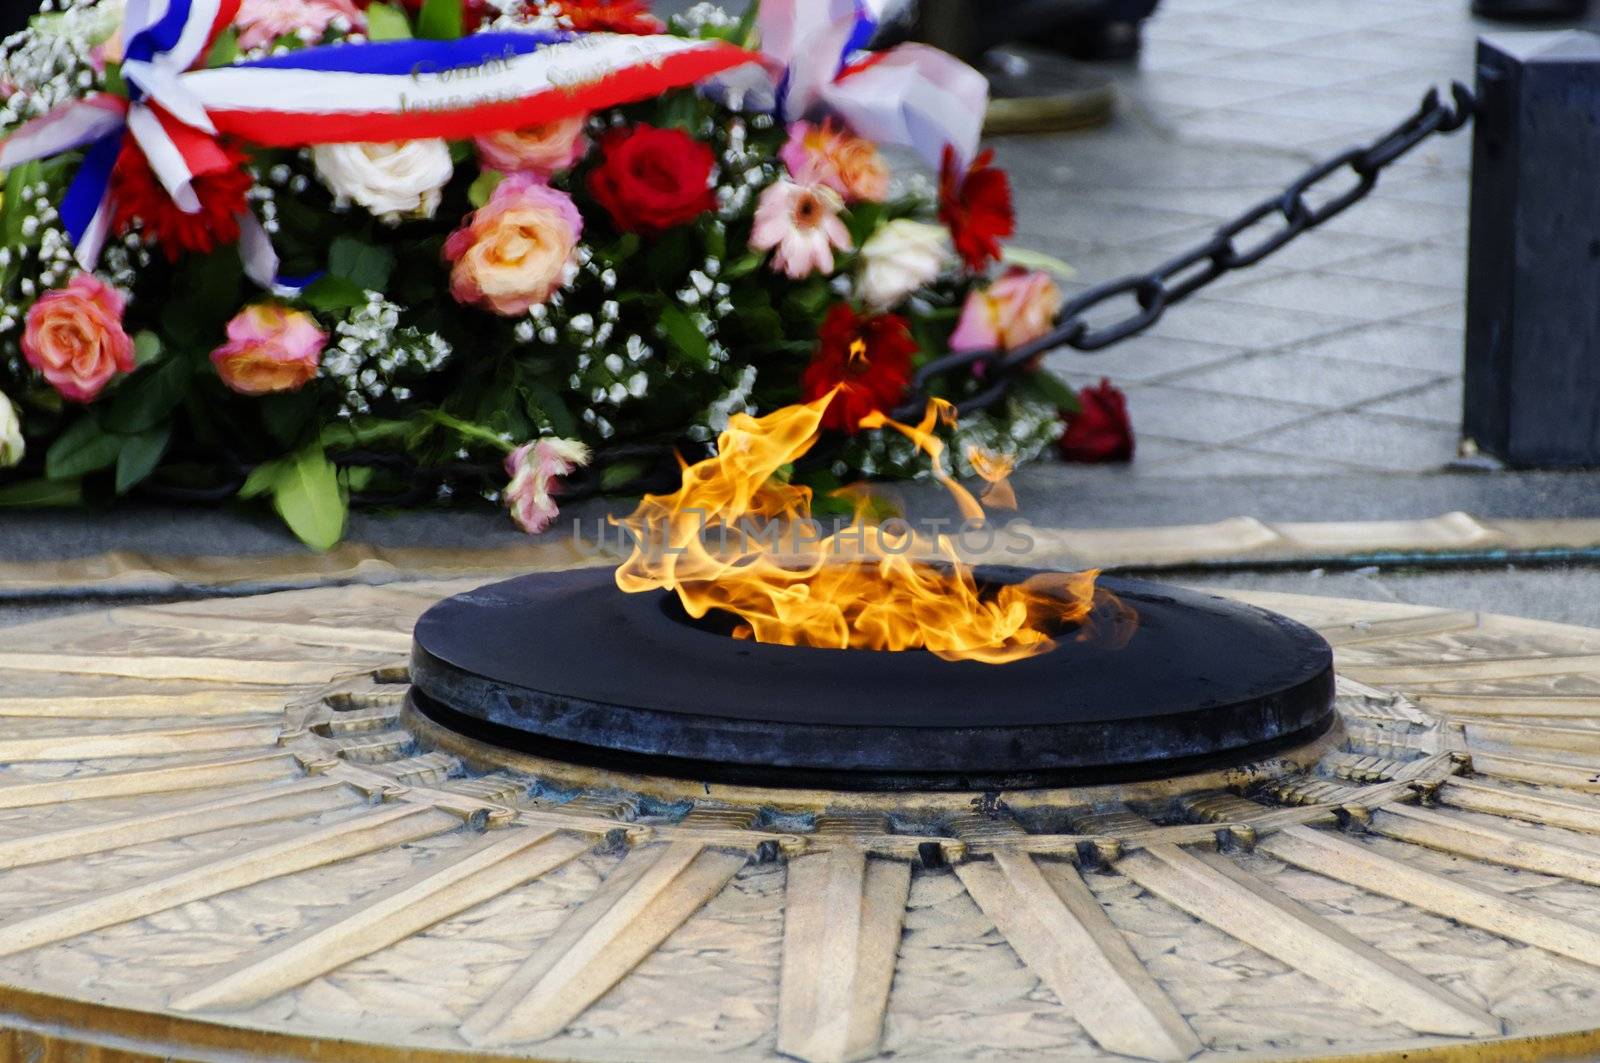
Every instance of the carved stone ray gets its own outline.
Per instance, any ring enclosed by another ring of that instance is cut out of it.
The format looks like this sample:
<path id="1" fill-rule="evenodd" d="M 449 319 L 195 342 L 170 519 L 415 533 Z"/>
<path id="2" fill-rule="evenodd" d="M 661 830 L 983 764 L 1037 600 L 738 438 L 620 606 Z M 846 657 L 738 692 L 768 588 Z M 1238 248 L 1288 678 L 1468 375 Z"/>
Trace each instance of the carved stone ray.
<path id="1" fill-rule="evenodd" d="M 0 696 L 0 717 L 32 717 L 74 719 L 111 719 L 185 717 L 223 717 L 255 715 L 282 712 L 285 694 L 276 690 L 216 690 L 173 694 L 140 694 L 89 696 L 58 695 L 50 696 Z"/>
<path id="2" fill-rule="evenodd" d="M 1042 861 L 1028 854 L 999 852 L 991 861 L 971 860 L 956 866 L 964 886 L 1027 966 L 1045 983 L 1073 1016 L 1104 1049 L 1124 1055 L 1154 1060 L 1183 1060 L 1200 1051 L 1201 1043 L 1102 909 L 1069 861 Z"/>
<path id="3" fill-rule="evenodd" d="M 207 978 L 207 983 L 175 997 L 170 1006 L 179 1011 L 249 1007 L 364 956 L 372 954 L 539 877 L 575 858 L 590 847 L 593 840 L 551 830 L 512 829 L 491 833 L 467 849 L 430 864 L 327 922 L 273 944 L 268 950 Z"/>
<path id="4" fill-rule="evenodd" d="M 20 838 L 0 840 L 0 869 L 31 865 L 153 841 L 176 838 L 247 825 L 314 815 L 354 804 L 357 799 L 355 791 L 335 778 L 314 777 L 199 802 L 186 803 L 153 813 L 112 818 L 83 826 Z"/>
<path id="5" fill-rule="evenodd" d="M 1452 633 L 1477 628 L 1479 621 L 1478 613 L 1467 611 L 1444 610 L 1417 616 L 1324 625 L 1317 627 L 1318 632 L 1334 647 L 1352 646 L 1395 639 L 1413 638 Z"/>
<path id="6" fill-rule="evenodd" d="M 1514 898 L 1488 892 L 1383 855 L 1355 841 L 1343 839 L 1315 827 L 1291 827 L 1260 840 L 1260 850 L 1276 859 L 1376 894 L 1383 895 L 1504 937 L 1600 967 L 1600 931 L 1556 917 Z"/>
<path id="7" fill-rule="evenodd" d="M 1478 716 L 1507 717 L 1592 718 L 1600 715 L 1600 697 L 1572 695 L 1552 695 L 1437 693 L 1420 691 L 1411 696 L 1413 701 L 1435 715 L 1474 717 Z"/>
<path id="8" fill-rule="evenodd" d="M 417 840 L 463 826 L 460 818 L 426 805 L 399 804 L 367 812 L 320 828 L 286 832 L 279 841 L 254 847 L 248 851 L 202 862 L 160 877 L 88 897 L 0 926 L 0 955 L 6 955 L 84 934 L 260 882 Z"/>
<path id="9" fill-rule="evenodd" d="M 460 1027 L 463 1037 L 472 1045 L 484 1047 L 547 1039 L 560 1032 L 664 942 L 690 916 L 723 889 L 748 859 L 746 854 L 714 850 L 689 839 L 662 845 L 651 845 L 631 850 L 592 898 L 576 909 L 512 976 Z"/>
<path id="10" fill-rule="evenodd" d="M 102 675 L 138 679 L 249 683 L 276 686 L 293 686 L 328 682 L 338 676 L 358 671 L 359 664 L 348 661 L 285 661 L 212 657 L 49 653 L 25 651 L 0 651 L 0 670 Z"/>
<path id="11" fill-rule="evenodd" d="M 1384 686 L 1403 686 L 1451 683 L 1467 680 L 1491 680 L 1588 673 L 1600 670 L 1600 655 L 1591 654 L 1480 658 L 1450 661 L 1422 661 L 1406 663 L 1382 664 L 1339 662 L 1340 671 L 1363 682 Z"/>
<path id="12" fill-rule="evenodd" d="M 299 774 L 299 761 L 292 753 L 275 751 L 240 756 L 12 784 L 0 786 L 0 809 L 12 809 L 65 802 L 214 788 L 289 778 Z"/>
<path id="13" fill-rule="evenodd" d="M 1582 801 L 1548 792 L 1538 793 L 1512 789 L 1477 780 L 1452 779 L 1446 781 L 1436 793 L 1435 798 L 1440 804 L 1464 810 L 1600 835 L 1600 803 Z"/>
<path id="14" fill-rule="evenodd" d="M 277 742 L 282 732 L 280 721 L 170 727 L 100 733 L 0 738 L 0 762 L 44 762 L 166 755 L 271 746 Z"/>
<path id="15" fill-rule="evenodd" d="M 902 929 L 910 882 L 910 862 L 872 857 L 843 840 L 834 847 L 788 861 L 778 1032 L 778 1051 L 814 1063 L 844 1063 L 876 1056 Z M 884 829 L 883 816 L 851 817 L 852 826 L 870 818 L 878 831 Z M 817 831 L 825 840 L 831 826 L 823 821 Z"/>
<path id="16" fill-rule="evenodd" d="M 1154 845 L 1124 854 L 1114 863 L 1114 870 L 1174 906 L 1323 983 L 1367 1007 L 1420 1032 L 1462 1036 L 1485 1036 L 1501 1032 L 1500 1020 L 1434 984 L 1430 979 L 1369 945 L 1242 868 L 1221 854 L 1187 850 L 1174 845 Z"/>
<path id="17" fill-rule="evenodd" d="M 131 607 L 113 611 L 114 620 L 134 626 L 149 627 L 249 638 L 276 638 L 304 645 L 326 646 L 379 653 L 409 654 L 411 646 L 411 635 L 399 631 L 355 626 L 333 626 L 296 621 L 260 620 L 172 611 L 170 607 L 152 608 Z"/>
<path id="18" fill-rule="evenodd" d="M 1600 886 L 1600 853 L 1562 844 L 1558 841 L 1535 839 L 1456 816 L 1406 805 L 1396 805 L 1372 813 L 1370 830 L 1383 836 L 1470 858 L 1482 862 L 1495 863 Z"/>
<path id="19" fill-rule="evenodd" d="M 1475 749 L 1481 746 L 1491 745 L 1538 751 L 1600 753 L 1600 731 L 1580 727 L 1531 724 L 1526 722 L 1483 719 L 1473 719 L 1461 723 L 1468 746 Z"/>
<path id="20" fill-rule="evenodd" d="M 1513 756 L 1474 749 L 1471 754 L 1473 773 L 1510 781 L 1553 786 L 1577 792 L 1600 793 L 1600 773 L 1593 764 L 1576 764 L 1537 758 Z"/>

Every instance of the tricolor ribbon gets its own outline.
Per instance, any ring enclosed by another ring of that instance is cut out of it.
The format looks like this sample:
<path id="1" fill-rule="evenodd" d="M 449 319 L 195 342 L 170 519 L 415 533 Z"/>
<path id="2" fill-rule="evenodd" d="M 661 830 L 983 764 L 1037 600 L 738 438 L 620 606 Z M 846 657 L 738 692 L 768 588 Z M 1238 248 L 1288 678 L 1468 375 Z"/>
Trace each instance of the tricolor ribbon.
<path id="1" fill-rule="evenodd" d="M 125 99 L 107 92 L 70 102 L 21 127 L 0 145 L 0 171 L 82 147 L 86 156 L 60 207 L 81 266 L 92 269 L 105 242 L 113 209 L 110 194 L 111 168 L 130 137 L 176 204 L 185 212 L 199 212 L 193 181 L 231 166 L 217 139 L 225 135 L 270 148 L 341 142 L 378 142 L 437 137 L 453 139 L 532 125 L 648 98 L 760 58 L 726 42 L 659 36 L 490 31 L 451 41 L 406 40 L 325 46 L 213 69 L 196 69 L 216 36 L 235 18 L 240 0 L 128 0 L 123 26 Z M 266 287 L 273 283 L 277 260 L 266 234 L 248 211 L 241 218 L 241 250 L 249 276 Z"/>
<path id="2" fill-rule="evenodd" d="M 983 75 L 958 59 L 931 46 L 908 43 L 880 52 L 864 52 L 877 32 L 884 0 L 762 0 L 757 20 L 762 52 L 776 71 L 771 106 L 784 121 L 834 116 L 860 135 L 882 143 L 910 147 L 937 169 L 945 146 L 952 145 L 963 164 L 975 156 L 988 100 L 988 84 Z"/>

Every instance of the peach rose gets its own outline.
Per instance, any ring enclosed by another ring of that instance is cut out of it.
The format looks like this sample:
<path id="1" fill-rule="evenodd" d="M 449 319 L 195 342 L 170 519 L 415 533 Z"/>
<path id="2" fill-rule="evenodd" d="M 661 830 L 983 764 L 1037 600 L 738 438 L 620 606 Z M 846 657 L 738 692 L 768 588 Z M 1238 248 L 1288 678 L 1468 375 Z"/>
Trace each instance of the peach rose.
<path id="1" fill-rule="evenodd" d="M 507 173 L 524 172 L 547 176 L 569 168 L 583 156 L 589 145 L 584 133 L 587 116 L 581 114 L 516 130 L 500 131 L 475 137 L 474 141 L 481 162 L 487 167 Z"/>
<path id="2" fill-rule="evenodd" d="M 798 184 L 821 183 L 833 189 L 848 202 L 881 202 L 888 196 L 889 170 L 877 148 L 872 142 L 835 126 L 830 118 L 820 126 L 802 120 L 791 124 L 789 139 L 779 151 L 780 157 Z"/>
<path id="3" fill-rule="evenodd" d="M 572 257 L 582 230 L 582 220 L 570 197 L 527 174 L 513 174 L 502 181 L 484 207 L 469 215 L 464 225 L 450 235 L 443 248 L 444 259 L 451 263 L 451 292 L 458 302 L 480 306 L 501 315 L 516 316 L 543 302 L 568 280 Z"/>
<path id="4" fill-rule="evenodd" d="M 966 351 L 999 348 L 1010 350 L 1039 338 L 1053 327 L 1063 301 L 1062 293 L 1054 280 L 1047 273 L 1014 268 L 983 290 L 974 290 L 969 294 L 956 328 L 949 339 L 952 351 Z"/>
<path id="5" fill-rule="evenodd" d="M 211 352 L 211 359 L 220 377 L 229 388 L 241 394 L 256 395 L 297 390 L 316 376 L 327 337 L 309 314 L 274 303 L 249 305 L 233 318 L 226 327 L 228 342 Z"/>
<path id="6" fill-rule="evenodd" d="M 52 290 L 40 297 L 28 312 L 21 345 L 26 360 L 67 400 L 86 403 L 92 401 L 116 374 L 130 372 L 135 366 L 134 345 L 121 323 L 125 300 L 116 290 L 90 273 L 75 275 L 65 288 Z"/>

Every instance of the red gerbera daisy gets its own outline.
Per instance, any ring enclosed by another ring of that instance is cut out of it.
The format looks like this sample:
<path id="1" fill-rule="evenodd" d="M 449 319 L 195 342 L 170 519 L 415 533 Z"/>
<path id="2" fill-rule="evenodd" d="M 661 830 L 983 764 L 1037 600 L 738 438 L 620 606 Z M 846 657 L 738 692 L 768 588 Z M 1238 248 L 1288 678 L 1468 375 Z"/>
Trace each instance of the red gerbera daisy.
<path id="1" fill-rule="evenodd" d="M 874 411 L 889 411 L 901 401 L 912 377 L 912 358 L 918 349 L 905 319 L 895 314 L 859 315 L 846 303 L 834 304 L 819 330 L 819 346 L 801 381 L 804 400 L 809 403 L 838 388 L 822 417 L 823 427 L 855 435 L 863 418 Z"/>
<path id="2" fill-rule="evenodd" d="M 184 213 L 157 178 L 143 153 L 129 137 L 115 163 L 111 178 L 111 191 L 115 203 L 111 226 L 117 232 L 126 232 L 137 220 L 143 232 L 157 241 L 169 261 L 176 261 L 182 251 L 208 252 L 217 246 L 235 243 L 239 237 L 238 215 L 247 209 L 246 195 L 253 181 L 243 167 L 246 157 L 241 149 L 224 145 L 213 161 L 219 167 L 196 178 L 192 185 L 201 205 L 198 213 Z"/>
<path id="3" fill-rule="evenodd" d="M 559 0 L 548 7 L 568 20 L 574 30 L 585 32 L 599 31 L 641 35 L 664 33 L 665 26 L 650 13 L 647 0 Z"/>
<path id="4" fill-rule="evenodd" d="M 1001 254 L 999 239 L 1011 236 L 1015 230 L 1015 218 L 1009 181 L 1005 172 L 992 166 L 993 150 L 983 151 L 965 172 L 961 172 L 953 147 L 946 145 L 942 160 L 940 180 L 939 216 L 950 231 L 955 248 L 971 270 L 980 272 L 990 260 L 998 259 Z"/>

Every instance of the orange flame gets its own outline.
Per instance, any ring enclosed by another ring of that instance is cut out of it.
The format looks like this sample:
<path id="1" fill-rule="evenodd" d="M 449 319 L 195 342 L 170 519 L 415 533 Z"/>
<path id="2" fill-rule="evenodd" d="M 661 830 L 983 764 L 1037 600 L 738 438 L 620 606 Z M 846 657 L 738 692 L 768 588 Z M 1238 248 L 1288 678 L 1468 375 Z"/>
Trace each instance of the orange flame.
<path id="1" fill-rule="evenodd" d="M 717 456 L 685 467 L 681 486 L 674 494 L 645 496 L 633 514 L 619 522 L 633 539 L 633 553 L 616 569 L 616 585 L 625 592 L 673 591 L 692 618 L 720 609 L 740 619 L 734 635 L 774 644 L 885 650 L 925 649 L 943 658 L 1005 663 L 1047 651 L 1060 631 L 1086 618 L 1095 601 L 1096 572 L 1044 573 L 1017 584 L 982 587 L 948 536 L 921 537 L 904 520 L 867 524 L 870 500 L 859 495 L 855 523 L 825 535 L 811 516 L 811 489 L 785 482 L 781 471 L 813 447 L 831 394 L 804 405 L 786 407 L 761 418 L 738 414 L 719 437 Z M 863 420 L 862 428 L 890 427 L 917 443 L 967 521 L 984 521 L 983 507 L 944 468 L 944 444 L 934 431 L 940 420 L 953 421 L 954 408 L 935 398 L 918 426 L 903 425 L 877 413 Z M 1010 462 L 983 454 L 973 462 L 989 486 L 986 496 L 1008 497 Z"/>

